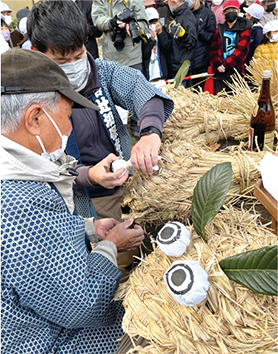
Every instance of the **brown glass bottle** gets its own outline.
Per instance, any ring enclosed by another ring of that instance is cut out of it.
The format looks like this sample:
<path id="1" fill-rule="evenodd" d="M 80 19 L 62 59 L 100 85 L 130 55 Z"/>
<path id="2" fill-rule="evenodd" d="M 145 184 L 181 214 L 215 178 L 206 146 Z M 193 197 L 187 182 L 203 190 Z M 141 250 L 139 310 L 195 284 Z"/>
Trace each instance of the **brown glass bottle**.
<path id="1" fill-rule="evenodd" d="M 270 92 L 270 82 L 271 70 L 265 70 L 263 73 L 263 79 L 262 86 L 259 98 L 258 97 L 257 105 L 252 114 L 250 125 L 249 140 L 249 145 L 248 150 L 253 151 L 263 150 L 267 150 L 266 146 L 271 149 L 273 149 L 274 142 L 275 122 L 275 114 L 271 99 Z"/>

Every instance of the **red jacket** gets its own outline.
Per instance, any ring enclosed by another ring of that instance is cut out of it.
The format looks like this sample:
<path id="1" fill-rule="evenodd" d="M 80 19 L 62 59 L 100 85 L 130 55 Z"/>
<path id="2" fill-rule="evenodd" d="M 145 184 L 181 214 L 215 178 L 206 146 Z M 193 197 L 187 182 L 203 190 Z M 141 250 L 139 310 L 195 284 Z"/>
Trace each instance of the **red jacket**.
<path id="1" fill-rule="evenodd" d="M 232 71 L 232 69 L 236 69 L 240 74 L 244 74 L 245 70 L 244 61 L 248 53 L 250 45 L 251 27 L 250 23 L 246 23 L 245 29 L 241 30 L 235 30 L 235 24 L 231 29 L 227 29 L 225 22 L 225 29 L 223 30 L 228 30 L 232 32 L 237 32 L 238 34 L 236 47 L 231 55 L 225 60 L 223 59 L 221 38 L 218 27 L 216 29 L 212 43 L 210 53 L 210 65 L 212 66 L 215 73 L 218 73 L 217 68 L 222 64 L 226 69 L 226 71 Z"/>

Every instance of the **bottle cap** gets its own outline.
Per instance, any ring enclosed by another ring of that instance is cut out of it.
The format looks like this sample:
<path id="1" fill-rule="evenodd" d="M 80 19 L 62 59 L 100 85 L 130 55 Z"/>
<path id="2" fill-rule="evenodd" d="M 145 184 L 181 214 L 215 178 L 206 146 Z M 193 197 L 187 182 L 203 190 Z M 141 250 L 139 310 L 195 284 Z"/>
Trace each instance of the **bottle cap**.
<path id="1" fill-rule="evenodd" d="M 187 261 L 179 261 L 173 262 L 171 266 L 167 270 L 163 276 L 167 289 L 175 301 L 179 302 L 182 306 L 193 306 L 200 303 L 202 301 L 207 297 L 207 292 L 209 288 L 208 275 L 200 265 L 197 261 L 189 260 Z"/>
<path id="2" fill-rule="evenodd" d="M 263 73 L 263 78 L 268 78 L 266 79 L 271 78 L 271 70 L 264 70 Z"/>

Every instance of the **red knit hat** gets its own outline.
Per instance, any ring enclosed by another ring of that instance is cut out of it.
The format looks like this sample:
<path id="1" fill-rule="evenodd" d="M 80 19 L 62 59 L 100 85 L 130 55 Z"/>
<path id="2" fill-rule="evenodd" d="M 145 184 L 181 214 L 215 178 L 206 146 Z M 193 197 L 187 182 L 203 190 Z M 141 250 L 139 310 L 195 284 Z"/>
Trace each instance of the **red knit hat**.
<path id="1" fill-rule="evenodd" d="M 223 5 L 223 11 L 228 8 L 234 8 L 239 9 L 240 5 L 239 1 L 237 0 L 226 0 Z"/>

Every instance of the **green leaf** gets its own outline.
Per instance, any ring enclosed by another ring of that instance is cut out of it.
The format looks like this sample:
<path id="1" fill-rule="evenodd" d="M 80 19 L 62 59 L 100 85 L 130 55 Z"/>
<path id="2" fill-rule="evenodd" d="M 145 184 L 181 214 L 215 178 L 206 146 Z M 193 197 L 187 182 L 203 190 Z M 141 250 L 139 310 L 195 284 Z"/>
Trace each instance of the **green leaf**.
<path id="1" fill-rule="evenodd" d="M 232 179 L 232 167 L 230 162 L 224 162 L 216 165 L 203 176 L 200 179 L 196 185 L 193 192 L 192 207 L 192 219 L 195 231 L 201 236 L 205 239 L 205 226 L 211 221 L 221 208 L 223 204 L 231 183 Z"/>
<path id="2" fill-rule="evenodd" d="M 277 296 L 277 258 L 278 246 L 269 246 L 236 255 L 222 260 L 220 262 L 220 266 L 228 277 L 232 280 L 246 287 L 256 293 Z"/>
<path id="3" fill-rule="evenodd" d="M 174 79 L 175 84 L 174 87 L 174 88 L 178 88 L 178 87 L 181 83 L 183 79 L 187 74 L 190 66 L 190 62 L 189 60 L 185 60 L 179 69 Z"/>

